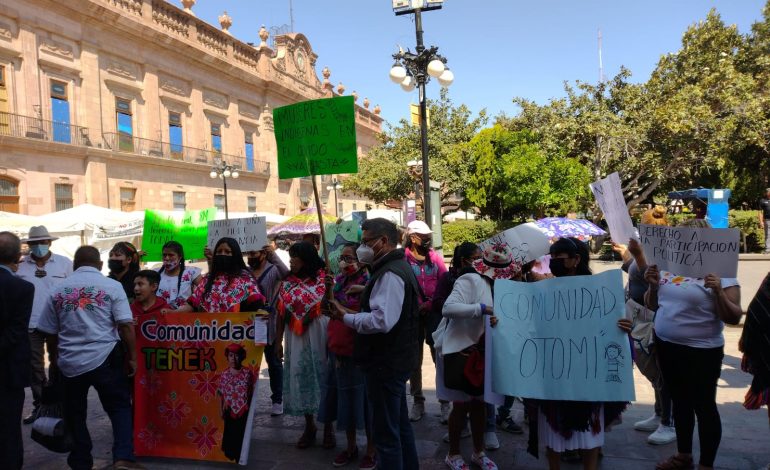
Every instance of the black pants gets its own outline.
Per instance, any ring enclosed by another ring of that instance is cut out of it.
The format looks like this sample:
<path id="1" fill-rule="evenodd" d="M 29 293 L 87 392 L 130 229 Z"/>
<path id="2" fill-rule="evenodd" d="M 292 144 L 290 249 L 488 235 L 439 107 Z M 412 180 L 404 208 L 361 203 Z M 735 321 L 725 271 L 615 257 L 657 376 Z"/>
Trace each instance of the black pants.
<path id="1" fill-rule="evenodd" d="M 700 465 L 712 467 L 720 444 L 722 431 L 721 421 L 716 402 L 717 383 L 721 373 L 722 360 L 724 356 L 724 348 L 695 348 L 672 343 L 657 339 L 656 343 L 660 357 L 660 364 L 664 380 L 670 391 L 673 403 L 673 415 L 679 453 L 691 454 L 695 422 L 697 416 L 700 447 Z"/>
<path id="2" fill-rule="evenodd" d="M 20 387 L 9 388 L 4 385 L 0 385 L 0 428 L 0 467 L 12 470 L 17 470 L 22 468 L 23 460 L 23 445 L 21 427 L 21 418 L 25 395 L 24 389 Z"/>

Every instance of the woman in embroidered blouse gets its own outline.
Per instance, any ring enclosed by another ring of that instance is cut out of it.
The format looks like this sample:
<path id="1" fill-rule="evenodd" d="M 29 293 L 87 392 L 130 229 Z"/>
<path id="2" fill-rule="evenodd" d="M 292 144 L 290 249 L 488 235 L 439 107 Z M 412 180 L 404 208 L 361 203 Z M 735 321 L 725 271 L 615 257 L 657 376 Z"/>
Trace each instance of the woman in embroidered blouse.
<path id="1" fill-rule="evenodd" d="M 201 281 L 201 269 L 193 266 L 185 266 L 184 248 L 179 242 L 173 241 L 168 241 L 162 248 L 163 267 L 159 271 L 161 278 L 156 295 L 166 301 L 171 308 L 178 308 L 186 303 L 186 300 L 192 295 L 193 291 Z"/>
<path id="2" fill-rule="evenodd" d="M 190 312 L 195 310 L 206 312 L 225 312 L 254 311 L 262 307 L 266 298 L 260 293 L 257 282 L 244 262 L 242 253 L 237 241 L 231 238 L 223 237 L 216 243 L 210 272 L 205 275 L 185 304 L 178 308 L 175 312 Z"/>
<path id="3" fill-rule="evenodd" d="M 291 416 L 305 416 L 305 429 L 297 444 L 300 449 L 307 448 L 315 442 L 317 430 L 313 416 L 318 412 L 327 369 L 327 353 L 326 355 L 328 317 L 321 314 L 321 304 L 326 291 L 324 263 L 319 257 L 313 244 L 299 241 L 290 247 L 290 273 L 281 284 L 278 296 L 277 308 L 280 318 L 277 335 L 284 335 L 284 374 L 283 378 L 284 412 Z"/>
<path id="4" fill-rule="evenodd" d="M 241 453 L 244 435 L 249 413 L 251 399 L 254 388 L 254 375 L 251 370 L 242 367 L 242 363 L 246 356 L 246 351 L 241 345 L 233 343 L 226 347 L 225 354 L 229 366 L 219 377 L 217 394 L 221 401 L 221 415 L 224 421 L 224 428 L 221 447 L 223 452 L 227 458 L 233 461 L 238 461 Z"/>

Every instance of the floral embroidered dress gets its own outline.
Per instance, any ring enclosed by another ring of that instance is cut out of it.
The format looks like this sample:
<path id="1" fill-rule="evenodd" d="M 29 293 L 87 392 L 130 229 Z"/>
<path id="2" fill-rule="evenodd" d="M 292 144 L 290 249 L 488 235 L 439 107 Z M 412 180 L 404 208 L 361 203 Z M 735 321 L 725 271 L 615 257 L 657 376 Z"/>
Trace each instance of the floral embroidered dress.
<path id="1" fill-rule="evenodd" d="M 160 270 L 160 281 L 156 295 L 162 298 L 175 310 L 185 304 L 188 298 L 192 295 L 193 289 L 193 283 L 201 274 L 201 269 L 193 266 L 187 266 L 182 273 L 181 278 L 175 274 L 174 276 L 166 274 L 165 269 Z"/>
<path id="2" fill-rule="evenodd" d="M 249 272 L 244 270 L 239 276 L 229 276 L 225 274 L 217 275 L 209 293 L 204 293 L 209 274 L 205 275 L 197 286 L 191 297 L 187 300 L 190 305 L 199 310 L 207 312 L 237 312 L 241 310 L 241 304 L 246 303 L 257 304 L 265 301 L 265 297 L 260 292 L 256 280 Z"/>
<path id="3" fill-rule="evenodd" d="M 224 410 L 228 416 L 234 419 L 239 418 L 248 411 L 253 388 L 254 380 L 251 370 L 245 368 L 237 369 L 227 368 L 221 375 L 219 379 L 219 388 L 218 392 L 222 397 Z"/>
<path id="4" fill-rule="evenodd" d="M 325 272 L 321 270 L 313 277 L 304 281 L 291 274 L 282 282 L 278 296 L 277 310 L 280 317 L 286 324 L 284 336 L 284 358 L 283 395 L 284 412 L 289 415 L 298 416 L 317 413 L 321 399 L 321 391 L 325 385 L 325 378 L 327 369 L 326 338 L 329 319 L 321 314 L 320 306 L 325 292 Z"/>

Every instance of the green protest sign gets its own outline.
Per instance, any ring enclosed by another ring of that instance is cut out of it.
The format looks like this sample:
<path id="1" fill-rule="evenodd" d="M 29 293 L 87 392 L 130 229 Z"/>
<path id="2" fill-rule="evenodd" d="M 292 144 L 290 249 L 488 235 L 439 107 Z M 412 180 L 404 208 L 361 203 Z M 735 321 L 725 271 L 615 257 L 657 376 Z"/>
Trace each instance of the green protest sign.
<path id="1" fill-rule="evenodd" d="M 283 179 L 326 174 L 348 174 L 357 172 L 357 153 L 354 100 L 352 96 L 339 97 L 307 101 L 273 109 L 274 133 L 276 140 L 279 178 Z"/>
<path id="2" fill-rule="evenodd" d="M 142 261 L 162 261 L 162 246 L 171 239 L 180 243 L 184 247 L 186 259 L 200 259 L 204 257 L 203 253 L 207 243 L 208 222 L 216 218 L 216 207 L 202 210 L 193 210 L 180 213 L 167 214 L 152 210 L 145 210 L 145 215 L 142 242 L 142 250 L 147 252 Z"/>
<path id="3" fill-rule="evenodd" d="M 345 244 L 353 242 L 360 242 L 361 234 L 360 224 L 357 221 L 353 220 L 344 222 L 331 224 L 326 224 L 324 230 L 325 232 L 326 244 L 325 248 L 329 257 L 329 269 L 335 274 L 339 272 L 339 268 L 338 259 Z"/>

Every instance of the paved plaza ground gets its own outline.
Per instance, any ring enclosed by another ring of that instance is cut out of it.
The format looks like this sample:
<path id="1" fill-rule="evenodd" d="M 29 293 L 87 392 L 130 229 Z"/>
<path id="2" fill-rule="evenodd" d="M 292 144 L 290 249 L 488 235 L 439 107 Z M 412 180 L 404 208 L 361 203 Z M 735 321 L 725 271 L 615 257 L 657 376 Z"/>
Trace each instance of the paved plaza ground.
<path id="1" fill-rule="evenodd" d="M 736 346 L 741 333 L 740 326 L 725 329 L 725 358 L 717 396 L 723 424 L 723 437 L 716 463 L 718 469 L 764 470 L 770 462 L 770 430 L 767 410 L 747 411 L 741 406 L 751 378 L 740 370 L 740 354 Z M 248 468 L 284 470 L 297 469 L 312 470 L 333 468 L 331 463 L 345 441 L 344 433 L 337 433 L 338 448 L 334 450 L 324 450 L 319 446 L 305 450 L 296 450 L 295 443 L 302 431 L 303 419 L 284 416 L 272 418 L 269 414 L 269 389 L 266 378 L 266 367 L 264 363 L 259 385 L 260 401 L 256 416 Z M 623 423 L 607 434 L 600 469 L 651 470 L 657 461 L 675 452 L 675 444 L 655 447 L 646 443 L 647 434 L 632 430 L 633 422 L 652 415 L 653 393 L 647 381 L 635 371 L 637 400 L 623 416 Z M 423 374 L 427 397 L 427 415 L 414 425 L 422 470 L 447 468 L 443 462 L 448 446 L 441 440 L 447 428 L 439 423 L 439 407 L 430 384 L 435 383 L 435 372 L 426 347 Z M 546 469 L 547 465 L 543 457 L 538 461 L 526 453 L 527 434 L 516 436 L 499 431 L 502 448 L 489 454 L 501 469 Z M 94 455 L 98 468 L 105 468 L 111 461 L 110 449 L 112 441 L 109 422 L 98 401 L 96 394 L 92 389 L 89 399 L 89 425 L 94 441 Z M 770 270 L 770 257 L 741 258 L 739 273 L 743 297 L 744 310 L 761 281 Z M 49 470 L 66 468 L 66 456 L 49 452 L 29 439 L 29 427 L 25 427 L 25 469 Z M 230 465 L 164 459 L 140 459 L 147 468 L 157 470 L 234 468 Z M 618 267 L 618 263 L 594 262 L 593 267 L 596 272 Z M 471 447 L 470 439 L 462 439 L 462 452 L 470 459 Z M 564 469 L 579 469 L 582 465 L 562 464 Z M 25 416 L 31 405 L 31 397 L 28 391 Z M 521 423 L 522 415 L 519 403 L 516 418 Z M 362 447 L 365 441 L 359 438 L 359 443 Z M 356 464 L 344 468 L 357 468 Z"/>

